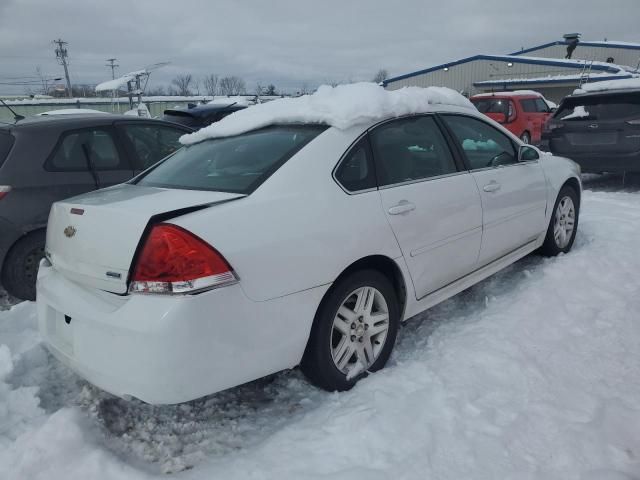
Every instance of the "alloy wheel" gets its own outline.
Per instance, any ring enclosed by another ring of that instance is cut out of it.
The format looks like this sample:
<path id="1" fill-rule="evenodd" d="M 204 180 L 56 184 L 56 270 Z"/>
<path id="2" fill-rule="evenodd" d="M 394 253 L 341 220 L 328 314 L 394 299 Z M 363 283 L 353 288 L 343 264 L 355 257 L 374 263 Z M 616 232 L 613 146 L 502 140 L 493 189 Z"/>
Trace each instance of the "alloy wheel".
<path id="1" fill-rule="evenodd" d="M 335 367 L 350 379 L 369 369 L 377 359 L 385 344 L 389 327 L 389 310 L 386 300 L 380 291 L 373 287 L 365 286 L 355 290 L 346 297 L 339 308 L 333 320 L 330 342 L 331 354 Z"/>
<path id="2" fill-rule="evenodd" d="M 575 226 L 575 207 L 573 201 L 570 196 L 565 196 L 560 200 L 556 209 L 554 221 L 554 238 L 557 246 L 561 249 L 565 248 L 571 240 Z"/>

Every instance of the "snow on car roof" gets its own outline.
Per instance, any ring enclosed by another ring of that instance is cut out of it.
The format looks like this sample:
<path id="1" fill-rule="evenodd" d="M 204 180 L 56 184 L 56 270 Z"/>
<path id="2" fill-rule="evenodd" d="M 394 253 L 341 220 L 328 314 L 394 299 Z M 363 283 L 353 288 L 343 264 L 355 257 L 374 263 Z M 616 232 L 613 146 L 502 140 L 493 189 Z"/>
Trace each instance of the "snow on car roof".
<path id="1" fill-rule="evenodd" d="M 181 143 L 187 145 L 210 139 L 236 135 L 267 126 L 280 123 L 305 123 L 326 124 L 343 130 L 354 125 L 407 114 L 426 112 L 432 110 L 434 105 L 452 105 L 475 110 L 470 101 L 456 91 L 443 87 L 407 87 L 390 91 L 374 83 L 363 82 L 333 87 L 322 85 L 314 94 L 293 98 L 284 98 L 261 104 L 233 113 L 220 121 L 191 134 L 183 135 L 180 139 Z"/>
<path id="2" fill-rule="evenodd" d="M 472 96 L 477 97 L 488 97 L 504 95 L 511 96 L 530 96 L 543 97 L 543 95 L 538 92 L 531 90 L 516 90 L 514 91 L 502 91 L 482 93 L 474 95 Z"/>
<path id="3" fill-rule="evenodd" d="M 630 78 L 624 79 L 603 81 L 583 84 L 580 88 L 575 90 L 573 93 L 578 94 L 611 90 L 630 89 L 640 89 L 640 77 L 636 77 L 634 78 Z"/>

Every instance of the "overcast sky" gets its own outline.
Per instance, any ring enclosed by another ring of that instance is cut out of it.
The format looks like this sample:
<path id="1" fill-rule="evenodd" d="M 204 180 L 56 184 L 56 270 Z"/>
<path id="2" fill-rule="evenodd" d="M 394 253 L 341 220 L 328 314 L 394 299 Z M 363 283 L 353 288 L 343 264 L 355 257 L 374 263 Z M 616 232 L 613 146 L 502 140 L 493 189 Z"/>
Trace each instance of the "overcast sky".
<path id="1" fill-rule="evenodd" d="M 385 68 L 394 75 L 481 53 L 504 53 L 560 39 L 564 32 L 581 32 L 584 40 L 612 40 L 640 42 L 640 0 L 391 0 L 269 0 L 210 0 L 126 0 L 0 0 L 0 83 L 6 83 L 8 77 L 34 75 L 38 65 L 48 74 L 62 76 L 63 70 L 56 62 L 51 41 L 59 37 L 69 42 L 70 74 L 73 83 L 98 83 L 111 77 L 105 58 L 117 57 L 120 75 L 157 62 L 170 61 L 170 65 L 152 74 L 150 85 L 167 85 L 177 73 L 236 75 L 244 78 L 250 91 L 254 91 L 256 82 L 263 84 L 274 83 L 280 90 L 295 91 L 305 84 L 309 87 L 328 82 L 370 80 L 378 69 Z M 0 93 L 23 93 L 25 88 L 0 85 Z"/>

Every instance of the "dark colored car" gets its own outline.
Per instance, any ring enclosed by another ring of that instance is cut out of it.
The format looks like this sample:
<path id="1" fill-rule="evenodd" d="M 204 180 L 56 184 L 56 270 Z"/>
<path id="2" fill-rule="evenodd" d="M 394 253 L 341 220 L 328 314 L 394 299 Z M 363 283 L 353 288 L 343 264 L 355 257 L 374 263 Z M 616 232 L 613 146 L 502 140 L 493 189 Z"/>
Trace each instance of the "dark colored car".
<path id="1" fill-rule="evenodd" d="M 598 173 L 608 172 L 615 173 L 627 172 L 640 173 L 640 89 L 628 89 L 626 90 L 611 90 L 571 95 L 563 100 L 543 133 L 543 142 L 553 154 L 570 158 L 580 165 L 583 172 Z"/>
<path id="2" fill-rule="evenodd" d="M 247 106 L 236 102 L 226 103 L 213 103 L 197 105 L 190 103 L 189 108 L 181 109 L 168 109 L 164 111 L 163 120 L 181 124 L 189 127 L 193 129 L 199 129 L 209 125 L 218 121 L 234 112 L 247 108 Z"/>
<path id="3" fill-rule="evenodd" d="M 78 194 L 124 182 L 179 148 L 179 136 L 193 131 L 183 126 L 157 120 L 115 115 L 67 115 L 56 117 L 46 116 L 23 119 L 14 124 L 0 124 L 0 282 L 9 293 L 21 299 L 35 300 L 35 283 L 39 262 L 43 255 L 48 214 L 52 203 Z"/>

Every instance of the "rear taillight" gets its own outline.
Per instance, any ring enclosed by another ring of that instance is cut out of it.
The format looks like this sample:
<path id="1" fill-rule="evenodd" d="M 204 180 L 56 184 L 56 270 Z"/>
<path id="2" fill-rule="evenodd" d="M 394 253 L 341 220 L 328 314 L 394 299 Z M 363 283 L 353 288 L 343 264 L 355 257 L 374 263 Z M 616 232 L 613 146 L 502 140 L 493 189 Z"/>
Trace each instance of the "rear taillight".
<path id="1" fill-rule="evenodd" d="M 9 186 L 4 186 L 0 185 L 0 200 L 4 198 L 11 190 L 11 187 Z"/>
<path id="2" fill-rule="evenodd" d="M 174 225 L 161 223 L 153 226 L 138 257 L 130 283 L 129 292 L 134 293 L 174 294 L 191 293 L 235 283 L 237 278 L 231 267 L 220 253 L 200 238 L 180 227 Z"/>

